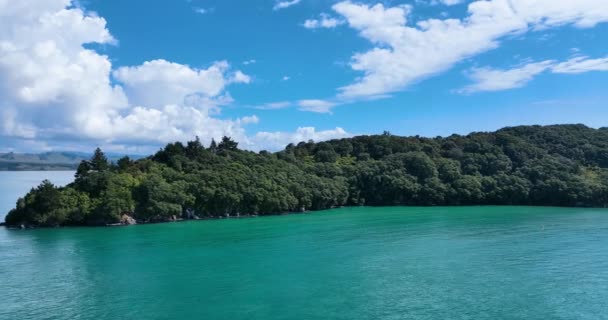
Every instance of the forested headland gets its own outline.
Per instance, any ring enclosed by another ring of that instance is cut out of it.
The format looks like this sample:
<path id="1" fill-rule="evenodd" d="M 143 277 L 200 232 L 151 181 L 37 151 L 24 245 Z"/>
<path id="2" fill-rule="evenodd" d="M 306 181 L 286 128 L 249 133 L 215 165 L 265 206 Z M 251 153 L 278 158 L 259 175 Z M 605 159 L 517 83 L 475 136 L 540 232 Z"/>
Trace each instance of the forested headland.
<path id="1" fill-rule="evenodd" d="M 251 215 L 265 215 L 326 209 L 341 206 L 385 206 L 406 205 L 423 206 L 446 205 L 529 205 L 607 207 L 608 203 L 608 128 L 595 129 L 580 125 L 557 125 L 553 126 L 525 126 L 505 128 L 495 132 L 432 138 L 395 136 L 387 132 L 381 135 L 363 136 L 317 143 L 312 141 L 289 145 L 279 153 L 239 151 L 238 143 L 227 137 L 204 147 L 198 139 L 185 143 L 177 142 L 169 144 L 152 156 L 134 161 L 126 157 L 111 163 L 99 148 L 90 160 L 82 161 L 72 184 L 59 188 L 46 181 L 17 201 L 16 206 L 6 217 L 7 226 L 103 225 L 121 223 L 128 216 L 140 222 L 156 222 L 195 217 L 204 218 Z"/>

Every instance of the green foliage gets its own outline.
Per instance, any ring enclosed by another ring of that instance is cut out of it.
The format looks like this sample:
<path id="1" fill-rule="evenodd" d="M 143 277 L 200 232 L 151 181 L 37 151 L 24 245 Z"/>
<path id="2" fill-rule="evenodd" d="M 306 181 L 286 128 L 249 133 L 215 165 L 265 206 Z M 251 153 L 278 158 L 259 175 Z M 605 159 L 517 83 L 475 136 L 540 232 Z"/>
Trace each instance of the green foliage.
<path id="1" fill-rule="evenodd" d="M 238 143 L 232 140 L 231 138 L 224 136 L 221 141 L 218 145 L 218 150 L 223 151 L 236 151 L 238 146 Z"/>
<path id="2" fill-rule="evenodd" d="M 187 203 L 189 198 L 186 192 L 185 184 L 181 181 L 170 183 L 157 173 L 153 173 L 146 176 L 142 183 L 138 187 L 133 189 L 137 200 L 137 208 L 138 218 L 148 221 L 157 221 L 167 219 L 173 216 L 181 216 L 183 207 Z M 130 202 L 127 204 L 132 205 L 131 210 L 132 211 L 135 203 Z"/>
<path id="3" fill-rule="evenodd" d="M 104 171 L 108 169 L 109 168 L 109 164 L 108 160 L 105 155 L 101 150 L 100 148 L 96 148 L 92 157 L 90 161 L 91 169 L 97 171 Z"/>
<path id="4" fill-rule="evenodd" d="M 23 224 L 27 225 L 54 226 L 76 224 L 84 224 L 90 209 L 90 201 L 87 195 L 72 188 L 58 188 L 45 179 L 37 188 L 31 190 L 25 197 L 18 200 L 16 208 L 11 211 L 6 218 L 7 225 L 19 225 Z"/>
<path id="5" fill-rule="evenodd" d="M 54 226 L 59 225 L 98 225 L 118 222 L 125 213 L 141 221 L 164 221 L 179 217 L 217 217 L 256 214 L 260 215 L 323 209 L 347 205 L 540 205 L 604 207 L 608 205 L 608 129 L 593 129 L 578 125 L 544 127 L 534 126 L 506 128 L 493 133 L 475 133 L 465 136 L 454 135 L 446 138 L 398 137 L 387 132 L 376 136 L 363 136 L 317 143 L 311 141 L 288 145 L 284 150 L 276 153 L 240 151 L 237 142 L 224 136 L 219 144 L 212 142 L 209 148 L 204 148 L 198 138 L 185 144 L 179 142 L 171 143 L 149 158 L 133 161 L 125 156 L 114 165 L 109 162 L 101 150 L 97 149 L 91 159 L 80 163 L 74 184 L 59 189 L 46 181 L 19 200 L 6 219 L 8 225 Z"/>

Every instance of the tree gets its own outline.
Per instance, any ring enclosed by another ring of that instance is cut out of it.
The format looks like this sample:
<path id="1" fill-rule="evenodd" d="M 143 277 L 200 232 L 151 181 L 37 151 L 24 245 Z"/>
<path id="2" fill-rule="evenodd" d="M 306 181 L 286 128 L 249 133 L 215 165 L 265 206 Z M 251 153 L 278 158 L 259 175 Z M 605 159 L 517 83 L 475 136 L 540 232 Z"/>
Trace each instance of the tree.
<path id="1" fill-rule="evenodd" d="M 190 141 L 187 143 L 186 152 L 187 156 L 191 158 L 194 158 L 199 156 L 203 153 L 205 148 L 203 146 L 198 136 L 197 135 L 194 141 Z"/>
<path id="2" fill-rule="evenodd" d="M 101 204 L 95 211 L 94 215 L 90 218 L 94 224 L 102 224 L 115 223 L 119 222 L 122 215 L 125 214 L 132 215 L 135 208 L 135 202 L 132 196 L 132 190 L 137 187 L 138 183 L 130 174 L 116 174 L 111 176 L 110 176 L 107 189 L 100 194 Z"/>
<path id="3" fill-rule="evenodd" d="M 447 182 L 452 182 L 458 179 L 461 175 L 460 164 L 456 161 L 449 159 L 445 159 L 443 158 L 438 160 L 438 164 L 437 168 L 440 179 Z"/>
<path id="4" fill-rule="evenodd" d="M 475 176 L 469 176 L 465 175 L 455 181 L 453 185 L 457 193 L 457 200 L 459 204 L 473 204 L 480 203 L 484 196 L 480 179 Z"/>
<path id="5" fill-rule="evenodd" d="M 62 225 L 66 221 L 67 217 L 62 209 L 61 193 L 50 181 L 44 180 L 38 187 L 34 189 L 23 199 L 19 199 L 16 209 L 11 211 L 6 218 L 6 222 L 11 225 L 21 225 L 19 224 L 32 225 L 49 226 Z"/>
<path id="6" fill-rule="evenodd" d="M 216 152 L 217 154 L 218 148 L 216 141 L 212 138 L 209 148 L 209 152 L 210 151 L 215 154 Z"/>
<path id="7" fill-rule="evenodd" d="M 157 174 L 152 174 L 147 176 L 145 180 L 140 185 L 135 188 L 134 192 L 137 200 L 136 217 L 145 221 L 157 221 L 170 218 L 173 216 L 181 217 L 183 210 L 183 205 L 187 196 L 183 194 L 184 190 L 180 189 L 177 184 L 171 184 Z"/>
<path id="8" fill-rule="evenodd" d="M 90 161 L 90 166 L 91 170 L 99 171 L 103 171 L 108 170 L 109 166 L 109 164 L 108 160 L 105 155 L 101 150 L 100 148 L 96 148 L 92 157 Z"/>
<path id="9" fill-rule="evenodd" d="M 77 180 L 85 178 L 88 174 L 91 169 L 92 169 L 90 161 L 84 160 L 82 161 L 81 161 L 76 171 L 75 176 L 75 177 Z"/>
<path id="10" fill-rule="evenodd" d="M 124 156 L 117 161 L 117 166 L 120 171 L 125 171 L 129 169 L 133 164 L 133 162 L 128 156 Z"/>
<path id="11" fill-rule="evenodd" d="M 411 152 L 405 154 L 403 158 L 404 165 L 409 173 L 417 177 L 422 180 L 431 178 L 437 176 L 437 170 L 434 162 L 425 153 L 419 152 Z"/>
<path id="12" fill-rule="evenodd" d="M 320 151 L 315 154 L 315 161 L 320 162 L 324 162 L 333 163 L 337 161 L 338 155 L 332 150 L 322 150 L 324 151 Z"/>
<path id="13" fill-rule="evenodd" d="M 223 151 L 233 151 L 237 150 L 238 145 L 239 144 L 230 138 L 231 137 L 224 136 L 218 146 L 218 150 Z"/>

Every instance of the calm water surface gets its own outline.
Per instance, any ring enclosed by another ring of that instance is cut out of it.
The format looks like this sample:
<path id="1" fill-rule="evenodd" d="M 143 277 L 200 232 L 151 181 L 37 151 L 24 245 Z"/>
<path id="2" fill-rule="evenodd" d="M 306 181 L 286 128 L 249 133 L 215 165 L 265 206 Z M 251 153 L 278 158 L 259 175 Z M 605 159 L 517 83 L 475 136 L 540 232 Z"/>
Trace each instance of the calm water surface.
<path id="1" fill-rule="evenodd" d="M 607 210 L 512 207 L 477 207 L 439 208 L 348 208 L 310 214 L 233 220 L 202 221 L 114 228 L 76 228 L 17 231 L 0 228 L 0 319 L 380 319 L 608 319 L 608 214 Z"/>
<path id="2" fill-rule="evenodd" d="M 72 182 L 74 179 L 74 171 L 0 171 L 0 220 L 4 222 L 4 218 L 9 211 L 14 208 L 16 202 L 19 197 L 23 197 L 32 187 L 36 187 L 45 179 L 47 179 L 56 185 L 62 186 Z"/>

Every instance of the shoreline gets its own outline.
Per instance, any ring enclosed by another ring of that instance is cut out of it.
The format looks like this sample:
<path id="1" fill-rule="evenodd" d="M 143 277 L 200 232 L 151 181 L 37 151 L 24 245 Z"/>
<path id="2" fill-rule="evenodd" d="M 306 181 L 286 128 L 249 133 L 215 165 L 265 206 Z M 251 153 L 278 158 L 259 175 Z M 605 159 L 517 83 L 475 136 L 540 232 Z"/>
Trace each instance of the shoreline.
<path id="1" fill-rule="evenodd" d="M 46 226 L 29 226 L 25 225 L 17 226 L 9 226 L 4 222 L 0 223 L 0 226 L 12 230 L 48 229 L 67 228 L 104 228 L 125 227 L 141 225 L 176 223 L 194 221 L 226 220 L 237 219 L 246 219 L 262 217 L 269 217 L 280 216 L 295 215 L 308 214 L 313 212 L 317 212 L 341 208 L 348 208 L 346 207 L 339 207 L 337 208 L 332 208 L 316 210 L 309 210 L 302 212 L 292 212 L 258 215 L 249 215 L 251 214 L 235 216 L 201 217 L 194 219 L 189 219 L 179 218 L 172 220 L 143 221 L 141 222 L 134 219 L 136 223 L 119 223 L 100 225 L 68 225 Z"/>
<path id="2" fill-rule="evenodd" d="M 473 208 L 486 207 L 525 207 L 544 208 L 567 209 L 591 209 L 595 210 L 608 209 L 607 207 L 594 207 L 572 206 L 559 206 L 537 205 L 455 205 L 453 206 L 343 206 L 339 207 L 315 210 L 298 211 L 259 215 L 253 215 L 249 214 L 236 216 L 200 217 L 193 219 L 178 218 L 174 220 L 147 221 L 143 222 L 136 221 L 136 223 L 120 223 L 100 225 L 74 225 L 52 226 L 9 226 L 4 222 L 0 222 L 0 227 L 4 227 L 10 230 L 50 229 L 63 228 L 104 228 L 125 227 L 141 225 L 161 224 L 170 223 L 177 223 L 193 221 L 229 220 L 236 219 L 246 219 L 264 217 L 270 217 L 294 215 L 302 215 L 311 214 L 315 212 L 319 212 L 338 209 L 356 208 L 365 207 L 375 208 L 390 207 L 419 208 L 464 208 L 469 207 Z"/>

